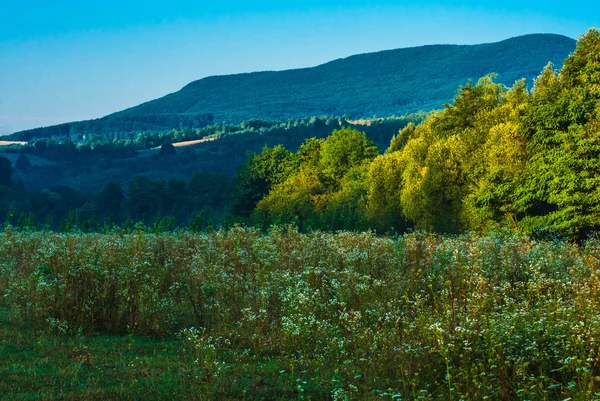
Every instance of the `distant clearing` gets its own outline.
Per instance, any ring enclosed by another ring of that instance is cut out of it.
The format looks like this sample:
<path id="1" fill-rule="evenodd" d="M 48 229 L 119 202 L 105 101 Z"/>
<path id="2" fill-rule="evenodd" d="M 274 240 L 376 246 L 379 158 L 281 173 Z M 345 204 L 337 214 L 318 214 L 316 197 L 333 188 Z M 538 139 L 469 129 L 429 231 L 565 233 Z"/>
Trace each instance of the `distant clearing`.
<path id="1" fill-rule="evenodd" d="M 203 139 L 188 141 L 172 143 L 174 147 L 182 147 L 189 146 L 205 142 L 213 141 L 217 139 L 216 137 L 208 137 Z"/>
<path id="2" fill-rule="evenodd" d="M 26 145 L 27 143 L 28 142 L 16 141 L 0 141 L 0 146 L 18 145 Z"/>
<path id="3" fill-rule="evenodd" d="M 385 119 L 381 118 L 377 118 L 375 119 L 366 119 L 352 120 L 348 121 L 349 124 L 354 125 L 367 126 L 371 126 L 372 122 L 375 121 L 382 121 Z"/>
<path id="4" fill-rule="evenodd" d="M 213 141 L 217 139 L 217 137 L 208 137 L 200 139 L 188 141 L 178 142 L 174 142 L 171 144 L 175 147 L 185 147 L 194 145 L 206 142 Z M 144 150 L 142 151 L 155 150 L 160 150 L 160 146 L 159 146 Z"/>
<path id="5" fill-rule="evenodd" d="M 207 137 L 202 139 L 189 141 L 177 142 L 171 143 L 175 147 L 187 147 L 199 144 L 201 143 L 213 141 L 219 139 L 216 137 Z M 160 146 L 157 147 L 149 148 L 148 149 L 138 150 L 138 156 L 142 157 L 147 156 L 154 154 L 160 150 Z"/>

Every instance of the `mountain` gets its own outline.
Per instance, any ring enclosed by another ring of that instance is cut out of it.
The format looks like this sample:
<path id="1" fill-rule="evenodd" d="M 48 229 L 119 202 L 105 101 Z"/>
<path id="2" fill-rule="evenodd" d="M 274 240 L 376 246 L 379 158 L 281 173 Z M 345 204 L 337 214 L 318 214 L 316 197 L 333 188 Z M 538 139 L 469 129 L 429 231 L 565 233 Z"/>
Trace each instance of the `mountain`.
<path id="1" fill-rule="evenodd" d="M 576 41 L 565 36 L 550 34 L 533 34 L 513 38 L 499 42 L 476 45 L 432 45 L 357 55 L 333 61 L 316 67 L 281 71 L 271 71 L 209 77 L 190 83 L 179 91 L 100 119 L 70 123 L 18 132 L 8 137 L 14 140 L 29 140 L 35 137 L 47 137 L 52 135 L 126 133 L 167 130 L 182 127 L 199 128 L 213 122 L 238 123 L 243 120 L 254 119 L 275 120 L 325 115 L 349 115 L 354 118 L 399 115 L 439 108 L 445 103 L 451 101 L 459 86 L 493 72 L 497 73 L 499 82 L 509 85 L 522 78 L 527 78 L 529 86 L 547 63 L 551 62 L 560 69 L 563 60 L 575 49 Z"/>

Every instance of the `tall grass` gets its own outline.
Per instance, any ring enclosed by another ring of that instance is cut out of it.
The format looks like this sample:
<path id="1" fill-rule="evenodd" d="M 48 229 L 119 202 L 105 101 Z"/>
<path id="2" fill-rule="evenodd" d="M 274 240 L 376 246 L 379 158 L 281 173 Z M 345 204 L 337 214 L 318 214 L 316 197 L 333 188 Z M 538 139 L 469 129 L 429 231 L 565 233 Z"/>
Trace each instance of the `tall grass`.
<path id="1" fill-rule="evenodd" d="M 159 234 L 138 231 L 131 234 L 91 234 L 23 233 L 7 229 L 0 237 L 0 301 L 14 320 L 65 333 L 146 334 L 157 336 L 181 336 L 187 352 L 193 353 L 201 380 L 228 380 L 232 368 L 228 358 L 274 360 L 289 377 L 296 377 L 297 397 L 341 399 L 556 399 L 591 400 L 600 396 L 600 243 L 593 240 L 581 246 L 560 242 L 539 242 L 505 233 L 476 236 L 443 237 L 418 233 L 398 238 L 382 238 L 370 233 L 301 233 L 289 228 L 275 228 L 267 235 L 252 229 L 238 228 L 201 234 L 182 232 Z"/>

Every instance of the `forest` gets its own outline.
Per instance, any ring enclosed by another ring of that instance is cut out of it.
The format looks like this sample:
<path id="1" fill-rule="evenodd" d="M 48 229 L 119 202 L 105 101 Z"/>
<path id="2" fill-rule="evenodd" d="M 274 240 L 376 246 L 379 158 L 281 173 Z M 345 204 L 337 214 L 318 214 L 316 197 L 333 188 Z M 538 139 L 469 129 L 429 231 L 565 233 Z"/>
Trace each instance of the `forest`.
<path id="1" fill-rule="evenodd" d="M 400 233 L 415 229 L 441 233 L 484 232 L 506 228 L 530 235 L 550 235 L 581 240 L 598 231 L 600 224 L 600 157 L 600 91 L 600 38 L 598 30 L 591 30 L 580 39 L 576 51 L 566 59 L 562 70 L 556 71 L 551 64 L 546 66 L 529 92 L 523 79 L 509 88 L 495 82 L 493 74 L 462 87 L 452 103 L 428 116 L 421 124 L 408 124 L 391 141 L 386 151 L 380 155 L 376 145 L 365 134 L 354 128 L 337 129 L 326 139 L 309 139 L 294 154 L 280 147 L 266 149 L 248 160 L 235 177 L 232 211 L 235 216 L 246 216 L 260 226 L 294 223 L 302 230 L 320 229 L 373 230 L 380 232 Z"/>
<path id="2" fill-rule="evenodd" d="M 65 160 L 76 170 L 89 163 L 154 163 L 165 167 L 182 157 L 174 139 L 179 131 L 148 137 L 155 149 L 142 159 L 139 154 L 144 136 L 88 145 L 82 137 L 62 142 L 52 138 L 8 150 L 0 160 L 0 188 L 7 217 L 0 238 L 0 393 L 19 399 L 220 399 L 407 400 L 600 400 L 600 54 L 600 29 L 589 29 L 559 70 L 548 63 L 530 90 L 523 79 L 505 87 L 492 73 L 460 87 L 453 101 L 440 110 L 406 117 L 366 121 L 330 117 L 278 122 L 254 120 L 235 126 L 212 125 L 201 130 L 186 130 L 186 139 L 216 137 L 185 157 L 201 156 L 203 147 L 250 136 L 256 149 L 236 158 L 219 159 L 239 162 L 230 176 L 198 171 L 190 180 L 129 176 L 127 186 L 108 181 L 98 192 L 85 192 L 68 187 L 27 190 L 24 171 L 45 168 L 33 165 L 34 158 Z M 123 152 L 113 160 L 101 154 L 114 145 Z"/>
<path id="3" fill-rule="evenodd" d="M 273 224 L 294 224 L 301 230 L 374 230 L 381 233 L 401 233 L 418 230 L 455 234 L 469 231 L 480 232 L 508 228 L 529 235 L 550 235 L 581 240 L 598 231 L 600 206 L 598 173 L 598 114 L 600 106 L 598 90 L 598 30 L 591 30 L 579 40 L 576 51 L 564 61 L 564 66 L 557 72 L 550 63 L 545 67 L 529 92 L 524 79 L 509 87 L 495 82 L 495 75 L 491 74 L 460 88 L 453 102 L 431 114 L 397 119 L 387 119 L 365 126 L 348 124 L 347 119 L 312 119 L 285 125 L 272 122 L 251 121 L 221 129 L 220 139 L 205 145 L 227 147 L 227 138 L 240 146 L 239 140 L 257 138 L 256 144 L 264 148 L 237 159 L 238 168 L 232 180 L 215 176 L 207 172 L 195 174 L 190 181 L 178 179 L 166 181 L 137 176 L 130 178 L 126 197 L 121 183 L 109 182 L 95 195 L 84 196 L 66 186 L 27 195 L 24 191 L 5 189 L 6 216 L 37 214 L 35 221 L 40 224 L 50 218 L 62 220 L 71 213 L 77 222 L 95 220 L 123 223 L 126 218 L 147 223 L 170 215 L 178 226 L 185 225 L 205 209 L 219 216 L 218 222 L 248 224 L 266 229 Z M 215 125 L 203 130 L 174 132 L 152 137 L 142 136 L 110 143 L 78 146 L 71 142 L 38 141 L 24 149 L 16 162 L 21 170 L 29 168 L 22 155 L 28 152 L 70 160 L 95 160 L 90 156 L 110 152 L 125 156 L 141 143 L 163 144 L 150 161 L 159 167 L 176 163 L 176 150 L 170 143 L 178 138 L 186 140 L 215 136 Z M 9 183 L 11 167 L 4 158 L 2 182 Z M 286 138 L 284 144 L 270 145 L 264 137 Z M 401 127 L 386 145 L 386 135 Z M 223 158 L 231 167 L 231 159 Z"/>
<path id="4" fill-rule="evenodd" d="M 295 150 L 308 138 L 326 138 L 334 129 L 354 124 L 345 117 L 320 117 L 279 122 L 249 120 L 237 125 L 211 125 L 200 130 L 184 129 L 151 134 L 119 135 L 112 137 L 77 135 L 62 137 L 38 138 L 25 145 L 6 146 L 0 157 L 3 167 L 0 171 L 3 185 L 0 206 L 0 218 L 3 222 L 10 214 L 14 225 L 20 219 L 38 227 L 47 226 L 57 228 L 70 216 L 75 226 L 102 226 L 106 223 L 125 224 L 127 220 L 152 224 L 165 217 L 172 219 L 175 226 L 185 226 L 205 209 L 205 216 L 212 214 L 216 223 L 225 217 L 232 191 L 232 178 L 249 154 L 260 153 L 264 148 L 280 145 Z M 405 117 L 393 117 L 371 121 L 361 127 L 381 148 L 385 148 L 394 134 L 409 123 L 417 123 L 425 118 L 425 114 L 416 114 Z M 176 147 L 171 144 L 200 141 L 190 146 Z"/>

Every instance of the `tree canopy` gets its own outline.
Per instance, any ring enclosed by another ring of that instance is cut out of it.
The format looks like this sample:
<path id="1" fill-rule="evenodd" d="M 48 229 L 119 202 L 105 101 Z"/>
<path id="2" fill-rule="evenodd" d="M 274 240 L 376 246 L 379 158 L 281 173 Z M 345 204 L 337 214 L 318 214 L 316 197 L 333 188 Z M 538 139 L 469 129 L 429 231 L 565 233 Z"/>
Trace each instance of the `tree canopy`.
<path id="1" fill-rule="evenodd" d="M 511 88 L 498 83 L 494 74 L 483 77 L 476 83 L 469 82 L 459 90 L 453 102 L 429 116 L 420 124 L 408 124 L 393 137 L 385 154 L 379 155 L 376 147 L 359 129 L 347 127 L 335 130 L 327 139 L 307 141 L 296 154 L 287 153 L 279 168 L 285 168 L 285 175 L 274 171 L 269 185 L 262 188 L 253 216 L 263 224 L 293 222 L 307 228 L 345 229 L 374 228 L 380 231 L 402 231 L 412 227 L 439 232 L 456 233 L 468 230 L 482 231 L 505 227 L 531 234 L 541 231 L 550 231 L 572 238 L 583 238 L 600 227 L 600 31 L 592 29 L 579 39 L 577 48 L 558 73 L 550 64 L 544 68 L 530 93 L 524 80 L 518 80 Z M 266 149 L 263 155 L 252 156 L 257 160 L 271 160 L 272 150 Z M 248 174 L 242 169 L 238 177 Z"/>

